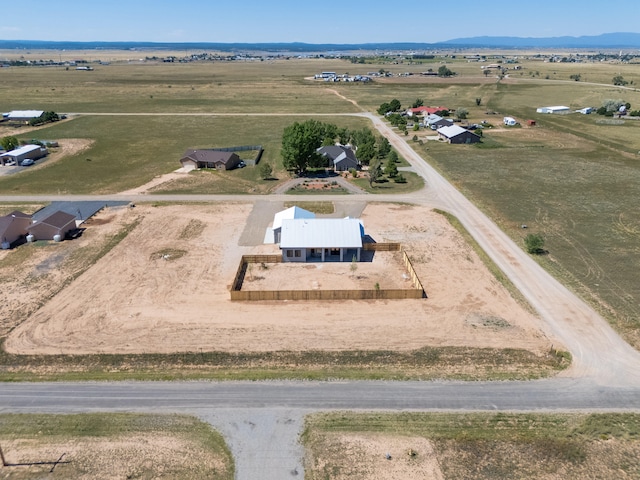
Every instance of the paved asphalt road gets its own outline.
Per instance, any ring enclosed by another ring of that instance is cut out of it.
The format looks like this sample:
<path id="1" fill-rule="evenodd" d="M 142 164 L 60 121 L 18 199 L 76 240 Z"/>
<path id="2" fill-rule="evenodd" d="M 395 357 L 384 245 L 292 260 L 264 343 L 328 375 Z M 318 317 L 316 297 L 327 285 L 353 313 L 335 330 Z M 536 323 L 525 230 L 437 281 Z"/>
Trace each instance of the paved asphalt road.
<path id="1" fill-rule="evenodd" d="M 153 411 L 193 413 L 216 426 L 224 433 L 235 456 L 238 479 L 281 479 L 302 474 L 302 453 L 295 439 L 302 428 L 302 416 L 309 411 L 336 409 L 425 410 L 509 410 L 513 411 L 548 410 L 640 410 L 640 354 L 624 342 L 600 316 L 547 273 L 493 223 L 414 152 L 407 143 L 375 115 L 361 113 L 396 147 L 426 181 L 426 189 L 407 195 L 375 195 L 323 196 L 323 201 L 380 201 L 417 203 L 443 209 L 455 214 L 492 259 L 507 275 L 539 313 L 542 330 L 551 338 L 557 339 L 572 352 L 573 367 L 556 378 L 529 382 L 278 382 L 71 383 L 5 384 L 0 386 L 0 412 L 18 412 Z M 291 201 L 298 198 L 290 195 L 250 196 L 197 195 L 17 196 L 0 195 L 0 201 L 100 200 L 161 201 Z"/>

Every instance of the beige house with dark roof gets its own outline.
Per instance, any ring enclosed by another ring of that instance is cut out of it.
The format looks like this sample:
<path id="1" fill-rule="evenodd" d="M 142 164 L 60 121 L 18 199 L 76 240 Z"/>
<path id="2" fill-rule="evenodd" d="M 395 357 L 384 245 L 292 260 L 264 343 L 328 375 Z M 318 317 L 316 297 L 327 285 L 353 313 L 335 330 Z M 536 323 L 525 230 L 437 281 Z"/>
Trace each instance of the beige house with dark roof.
<path id="1" fill-rule="evenodd" d="M 76 228 L 76 216 L 62 211 L 58 211 L 31 225 L 27 229 L 29 234 L 33 236 L 35 240 L 54 240 L 59 241 L 64 239 L 66 234 Z"/>
<path id="2" fill-rule="evenodd" d="M 27 230 L 31 223 L 31 216 L 18 211 L 14 211 L 7 215 L 0 218 L 0 242 L 2 249 L 7 249 L 11 247 L 11 245 L 27 235 Z"/>
<path id="3" fill-rule="evenodd" d="M 208 168 L 222 170 L 230 170 L 238 167 L 241 161 L 237 154 L 230 152 L 226 152 L 209 149 L 190 149 L 185 152 L 180 160 L 183 168 Z"/>

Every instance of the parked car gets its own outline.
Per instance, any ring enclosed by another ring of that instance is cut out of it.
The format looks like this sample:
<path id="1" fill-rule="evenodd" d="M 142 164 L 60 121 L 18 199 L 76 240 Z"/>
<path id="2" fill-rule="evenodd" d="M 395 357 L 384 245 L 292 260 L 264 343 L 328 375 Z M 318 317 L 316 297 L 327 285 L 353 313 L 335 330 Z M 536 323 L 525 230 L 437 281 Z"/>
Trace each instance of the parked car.
<path id="1" fill-rule="evenodd" d="M 21 166 L 30 166 L 34 164 L 35 163 L 33 159 L 26 159 L 21 162 Z"/>

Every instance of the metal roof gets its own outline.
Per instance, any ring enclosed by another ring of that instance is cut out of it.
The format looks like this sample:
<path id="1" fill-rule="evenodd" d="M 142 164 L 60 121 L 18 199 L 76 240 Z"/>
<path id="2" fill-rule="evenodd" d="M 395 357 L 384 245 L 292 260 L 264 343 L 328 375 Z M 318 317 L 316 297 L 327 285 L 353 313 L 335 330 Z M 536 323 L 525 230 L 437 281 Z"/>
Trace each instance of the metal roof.
<path id="1" fill-rule="evenodd" d="M 43 148 L 38 145 L 26 145 L 17 149 L 1 154 L 4 156 L 18 156 L 32 151 L 42 149 L 40 148 Z"/>
<path id="2" fill-rule="evenodd" d="M 451 138 L 461 134 L 465 132 L 467 132 L 467 130 L 457 125 L 453 125 L 449 126 L 441 127 L 437 132 L 448 138 Z"/>
<path id="3" fill-rule="evenodd" d="M 87 220 L 100 210 L 106 207 L 124 206 L 131 202 L 125 201 L 65 201 L 56 201 L 34 213 L 32 217 L 33 221 L 40 221 L 57 211 L 62 211 L 72 215 L 78 220 L 83 221 Z"/>
<path id="4" fill-rule="evenodd" d="M 17 111 L 13 111 L 9 112 L 8 117 L 9 119 L 18 118 L 37 118 L 41 116 L 45 112 L 38 110 L 26 110 L 22 111 L 16 110 Z"/>
<path id="5" fill-rule="evenodd" d="M 285 219 L 282 223 L 280 248 L 361 248 L 364 230 L 359 219 L 347 218 L 340 219 L 328 218 L 320 219 Z"/>
<path id="6" fill-rule="evenodd" d="M 283 220 L 288 219 L 311 219 L 315 218 L 315 214 L 311 212 L 296 206 L 292 206 L 292 207 L 276 213 L 274 219 L 272 229 L 275 230 L 282 227 Z"/>

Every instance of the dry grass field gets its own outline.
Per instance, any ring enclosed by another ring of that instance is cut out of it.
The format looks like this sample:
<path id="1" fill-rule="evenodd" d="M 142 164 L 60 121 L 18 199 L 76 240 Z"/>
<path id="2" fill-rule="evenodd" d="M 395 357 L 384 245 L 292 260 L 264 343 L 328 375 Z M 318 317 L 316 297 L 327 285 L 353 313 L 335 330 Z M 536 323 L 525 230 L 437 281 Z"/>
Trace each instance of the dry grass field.
<path id="1" fill-rule="evenodd" d="M 173 415 L 97 414 L 77 415 L 0 415 L 0 434 L 5 459 L 9 466 L 0 467 L 0 479 L 25 480 L 41 478 L 60 479 L 113 479 L 128 478 L 181 479 L 205 478 L 230 479 L 234 478 L 234 465 L 230 453 L 221 436 L 207 425 L 191 417 Z"/>
<path id="2" fill-rule="evenodd" d="M 325 350 L 378 350 L 407 351 L 428 346 L 459 346 L 481 348 L 520 348 L 543 355 L 553 342 L 536 328 L 535 318 L 511 298 L 443 217 L 424 208 L 387 205 L 369 205 L 362 216 L 367 232 L 378 241 L 400 241 L 406 246 L 430 299 L 397 301 L 281 302 L 230 302 L 228 289 L 242 254 L 275 252 L 275 246 L 241 247 L 237 243 L 251 208 L 251 204 L 229 204 L 224 210 L 216 206 L 141 206 L 103 215 L 106 223 L 87 230 L 118 229 L 137 218 L 140 224 L 118 245 L 21 323 L 17 322 L 4 344 L 8 352 L 26 354 L 60 354 L 174 352 L 199 350 L 233 352 Z M 321 287 L 350 278 L 350 261 L 326 270 L 316 265 L 298 265 L 305 283 Z M 22 291 L 8 294 L 9 305 L 24 303 Z M 395 279 L 379 279 L 381 287 L 390 282 L 406 282 L 399 267 Z M 356 274 L 362 277 L 372 275 L 364 265 Z M 378 276 L 359 280 L 373 287 Z M 49 261 L 46 252 L 32 268 Z M 21 250 L 2 253 L 7 259 Z M 297 278 L 294 270 L 285 274 Z M 11 316 L 11 306 L 3 316 Z M 396 219 L 389 225 L 389 215 Z"/>
<path id="3" fill-rule="evenodd" d="M 638 414 L 530 414 L 496 413 L 447 414 L 405 413 L 398 414 L 334 412 L 307 417 L 307 427 L 303 437 L 306 448 L 306 479 L 363 479 L 396 480 L 424 478 L 435 479 L 504 479 L 541 478 L 551 480 L 574 478 L 604 479 L 608 478 L 631 479 L 640 475 L 640 443 L 638 439 Z"/>

